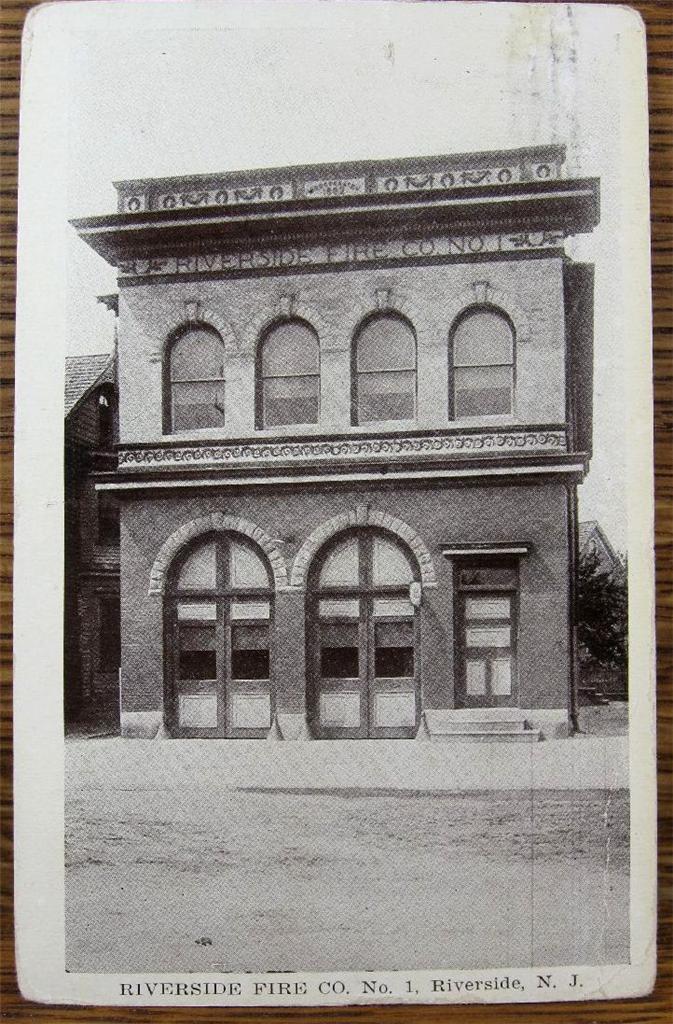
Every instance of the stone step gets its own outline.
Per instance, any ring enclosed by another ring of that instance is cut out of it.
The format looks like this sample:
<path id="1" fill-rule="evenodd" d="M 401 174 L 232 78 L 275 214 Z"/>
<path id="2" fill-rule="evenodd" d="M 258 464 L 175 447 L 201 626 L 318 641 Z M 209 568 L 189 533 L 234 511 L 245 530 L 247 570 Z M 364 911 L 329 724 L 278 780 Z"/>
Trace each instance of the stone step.
<path id="1" fill-rule="evenodd" d="M 434 726 L 433 731 L 440 734 L 482 733 L 518 732 L 526 730 L 526 724 L 524 718 L 509 718 L 511 719 L 485 720 L 471 720 L 465 719 L 445 721 Z"/>
<path id="2" fill-rule="evenodd" d="M 522 720 L 526 717 L 519 708 L 510 706 L 502 707 L 484 707 L 437 709 L 426 709 L 425 714 L 427 719 L 432 718 L 438 721 L 469 721 L 473 722 L 484 721 L 517 721 Z"/>
<path id="3" fill-rule="evenodd" d="M 540 731 L 529 728 L 525 716 L 517 708 L 507 707 L 498 708 L 473 708 L 426 710 L 425 719 L 427 734 L 431 740 L 443 741 L 510 742 L 537 742 L 540 738 Z"/>
<path id="4" fill-rule="evenodd" d="M 472 731 L 463 730 L 435 732 L 431 734 L 431 742 L 512 742 L 537 743 L 540 739 L 540 730 L 521 728 L 493 731 L 476 728 Z"/>

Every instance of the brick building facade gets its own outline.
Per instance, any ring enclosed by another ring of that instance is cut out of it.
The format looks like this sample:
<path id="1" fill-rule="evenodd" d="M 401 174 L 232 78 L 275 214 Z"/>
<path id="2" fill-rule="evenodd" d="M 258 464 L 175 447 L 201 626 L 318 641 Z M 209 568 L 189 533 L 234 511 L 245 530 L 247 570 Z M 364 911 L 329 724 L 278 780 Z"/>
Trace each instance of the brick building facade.
<path id="1" fill-rule="evenodd" d="M 114 495 L 120 504 L 121 728 L 124 735 L 297 739 L 489 737 L 529 739 L 566 732 L 572 722 L 576 667 L 573 582 L 577 543 L 576 486 L 587 471 L 591 450 L 593 268 L 572 262 L 563 251 L 566 236 L 591 230 L 598 220 L 598 182 L 564 177 L 562 146 L 492 153 L 315 166 L 118 183 L 118 213 L 74 222 L 82 238 L 119 270 L 118 342 L 119 436 L 116 468 L 94 473 L 98 495 Z"/>

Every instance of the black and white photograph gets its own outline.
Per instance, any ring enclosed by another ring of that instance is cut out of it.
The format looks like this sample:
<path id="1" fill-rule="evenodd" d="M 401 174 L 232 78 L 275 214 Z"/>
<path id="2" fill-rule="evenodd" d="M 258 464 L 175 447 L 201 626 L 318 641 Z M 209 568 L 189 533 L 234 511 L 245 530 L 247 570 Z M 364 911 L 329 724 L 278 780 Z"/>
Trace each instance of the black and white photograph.
<path id="1" fill-rule="evenodd" d="M 18 811 L 17 938 L 23 986 L 32 997 L 83 1003 L 228 1005 L 579 999 L 645 993 L 654 974 L 654 860 L 651 408 L 645 61 L 642 25 L 633 10 L 600 5 L 479 3 L 187 3 L 77 3 L 37 9 L 27 20 L 24 63 L 17 435 L 17 739 L 26 797 Z M 36 845 L 36 807 L 50 808 Z M 46 908 L 39 935 L 34 906 Z"/>

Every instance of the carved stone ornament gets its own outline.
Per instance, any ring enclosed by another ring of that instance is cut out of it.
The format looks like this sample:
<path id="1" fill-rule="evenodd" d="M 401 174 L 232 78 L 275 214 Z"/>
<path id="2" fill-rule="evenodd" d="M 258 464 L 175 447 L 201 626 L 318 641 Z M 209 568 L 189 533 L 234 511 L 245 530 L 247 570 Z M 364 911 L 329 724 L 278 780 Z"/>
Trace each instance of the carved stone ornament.
<path id="1" fill-rule="evenodd" d="M 325 441 L 319 440 L 251 442 L 247 443 L 216 443 L 205 445 L 178 445 L 154 448 L 126 448 L 119 451 L 119 467 L 127 469 L 165 468 L 218 465 L 260 465 L 283 462 L 309 462 L 322 461 L 344 463 L 374 459 L 416 459 L 420 457 L 509 455 L 514 454 L 563 452 L 567 450 L 565 430 L 526 431 L 513 429 L 508 431 L 470 433 L 416 437 L 362 437 Z"/>

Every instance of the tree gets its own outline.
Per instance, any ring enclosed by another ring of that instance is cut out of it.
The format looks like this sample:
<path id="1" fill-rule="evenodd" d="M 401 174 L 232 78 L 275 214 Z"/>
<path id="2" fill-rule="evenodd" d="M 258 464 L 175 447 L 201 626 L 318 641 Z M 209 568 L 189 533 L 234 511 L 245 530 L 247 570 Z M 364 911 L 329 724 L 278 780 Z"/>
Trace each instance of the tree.
<path id="1" fill-rule="evenodd" d="M 597 554 L 593 551 L 580 558 L 578 574 L 578 638 L 584 653 L 584 661 L 594 668 L 625 670 L 627 664 L 628 640 L 628 595 L 626 571 L 612 572 L 601 569 Z"/>

